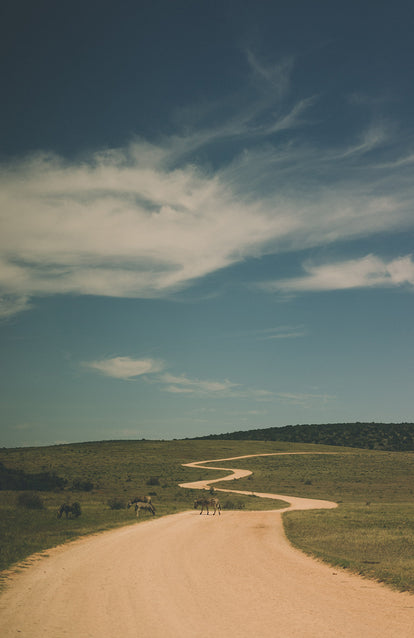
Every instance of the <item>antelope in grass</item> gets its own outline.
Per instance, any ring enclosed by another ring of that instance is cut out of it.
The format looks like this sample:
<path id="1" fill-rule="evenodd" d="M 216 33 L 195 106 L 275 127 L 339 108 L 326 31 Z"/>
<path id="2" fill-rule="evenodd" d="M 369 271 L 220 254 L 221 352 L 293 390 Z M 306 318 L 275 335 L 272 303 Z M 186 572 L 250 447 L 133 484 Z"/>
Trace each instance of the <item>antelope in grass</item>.
<path id="1" fill-rule="evenodd" d="M 194 506 L 195 510 L 198 506 L 201 506 L 200 516 L 203 512 L 205 507 L 208 515 L 209 515 L 209 506 L 214 508 L 214 512 L 213 515 L 215 515 L 217 509 L 219 511 L 219 515 L 221 515 L 221 507 L 220 503 L 218 499 L 214 497 L 202 497 L 194 500 Z"/>
<path id="2" fill-rule="evenodd" d="M 137 518 L 139 518 L 139 515 L 142 510 L 151 512 L 154 516 L 155 514 L 155 507 L 150 503 L 140 502 L 136 502 L 135 506 L 135 510 Z"/>

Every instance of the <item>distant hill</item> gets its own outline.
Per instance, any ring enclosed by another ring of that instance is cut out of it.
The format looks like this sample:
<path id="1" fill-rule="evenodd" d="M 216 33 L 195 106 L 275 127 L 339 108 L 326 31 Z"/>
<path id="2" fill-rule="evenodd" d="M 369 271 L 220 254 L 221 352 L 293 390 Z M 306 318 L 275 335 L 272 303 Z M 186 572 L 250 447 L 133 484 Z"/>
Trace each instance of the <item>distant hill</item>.
<path id="1" fill-rule="evenodd" d="M 198 437 L 198 439 L 281 441 L 321 444 L 394 451 L 414 451 L 414 423 L 357 423 L 289 425 L 282 427 L 273 427 Z"/>

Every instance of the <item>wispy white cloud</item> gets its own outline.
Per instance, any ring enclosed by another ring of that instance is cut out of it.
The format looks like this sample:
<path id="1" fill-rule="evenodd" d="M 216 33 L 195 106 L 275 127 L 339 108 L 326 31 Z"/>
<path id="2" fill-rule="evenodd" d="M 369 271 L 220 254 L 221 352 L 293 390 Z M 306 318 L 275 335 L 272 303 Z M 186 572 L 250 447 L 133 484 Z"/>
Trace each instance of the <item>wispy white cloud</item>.
<path id="1" fill-rule="evenodd" d="M 183 394 L 216 397 L 224 397 L 233 396 L 236 391 L 240 392 L 241 385 L 227 380 L 211 380 L 191 379 L 185 375 L 175 375 L 163 372 L 166 366 L 165 362 L 150 358 L 136 359 L 126 356 L 122 357 L 111 357 L 82 363 L 83 366 L 106 376 L 118 379 L 129 380 L 141 377 L 150 378 L 151 382 L 159 384 L 164 391 L 175 394 Z"/>
<path id="2" fill-rule="evenodd" d="M 28 296 L 25 295 L 7 294 L 0 297 L 0 319 L 7 319 L 25 310 L 28 310 L 31 306 Z"/>
<path id="3" fill-rule="evenodd" d="M 410 154 L 382 164 L 378 164 L 376 168 L 392 169 L 396 169 L 407 166 L 410 167 L 414 164 L 414 153 Z"/>
<path id="4" fill-rule="evenodd" d="M 165 384 L 165 390 L 171 393 L 182 394 L 191 394 L 215 396 L 228 396 L 233 393 L 236 388 L 240 388 L 240 385 L 233 383 L 228 380 L 220 381 L 203 380 L 195 379 L 190 379 L 184 375 L 176 376 L 169 374 L 165 374 L 160 377 L 160 381 Z"/>
<path id="5" fill-rule="evenodd" d="M 354 155 L 367 153 L 382 145 L 385 142 L 391 137 L 391 127 L 387 126 L 384 122 L 376 122 L 366 129 L 354 145 L 339 153 L 338 158 L 345 158 Z"/>
<path id="6" fill-rule="evenodd" d="M 166 367 L 166 362 L 149 358 L 141 359 L 135 359 L 128 357 L 114 357 L 82 363 L 84 367 L 109 377 L 126 381 L 144 379 L 158 385 L 162 391 L 177 395 L 209 399 L 249 399 L 261 404 L 270 402 L 295 404 L 303 407 L 314 405 L 315 401 L 325 403 L 334 397 L 324 394 L 288 392 L 283 392 L 247 387 L 227 379 L 221 380 L 190 378 L 186 374 L 176 375 L 164 371 Z M 249 414 L 258 414 L 255 410 L 250 410 Z M 210 408 L 204 408 L 206 412 Z"/>
<path id="7" fill-rule="evenodd" d="M 414 264 L 411 255 L 398 258 L 387 262 L 373 255 L 368 255 L 363 258 L 319 265 L 306 263 L 302 266 L 306 274 L 301 277 L 273 281 L 260 284 L 269 291 L 282 291 L 293 292 L 343 290 L 357 288 L 390 287 L 403 286 L 414 287 Z"/>
<path id="8" fill-rule="evenodd" d="M 114 357 L 105 359 L 87 362 L 83 363 L 84 367 L 94 370 L 106 376 L 118 379 L 128 380 L 145 375 L 157 373 L 164 369 L 164 362 L 149 358 L 143 359 L 134 359 L 130 357 Z"/>
<path id="9" fill-rule="evenodd" d="M 138 359 L 125 356 L 123 357 L 111 357 L 82 363 L 83 367 L 90 369 L 99 373 L 116 379 L 129 380 L 141 377 L 150 378 L 152 382 L 160 384 L 164 390 L 171 393 L 184 394 L 192 394 L 216 396 L 227 396 L 233 392 L 236 388 L 240 388 L 239 384 L 233 383 L 228 380 L 220 381 L 193 379 L 188 378 L 186 375 L 175 375 L 168 373 L 162 373 L 166 366 L 164 361 L 148 358 Z"/>
<path id="10" fill-rule="evenodd" d="M 342 148 L 322 148 L 306 142 L 304 115 L 317 104 L 314 96 L 288 101 L 292 61 L 287 59 L 271 67 L 250 53 L 249 66 L 270 88 L 276 84 L 280 89 L 261 92 L 258 97 L 214 124 L 171 135 L 154 143 L 138 139 L 125 148 L 96 153 L 73 162 L 43 152 L 2 166 L 0 181 L 0 316 L 7 317 L 30 306 L 30 299 L 37 296 L 65 294 L 142 298 L 164 297 L 192 284 L 195 280 L 246 259 L 284 251 L 293 251 L 413 227 L 414 183 L 405 175 L 413 153 L 393 151 L 393 162 L 384 178 L 384 168 L 367 159 L 367 152 L 385 143 L 392 145 L 392 130 L 381 123 L 367 128 L 354 143 Z M 226 148 L 226 153 L 211 152 L 216 161 L 203 168 L 197 159 L 217 147 Z M 296 134 L 288 140 L 287 131 Z M 283 130 L 283 141 L 277 136 Z"/>
<path id="11" fill-rule="evenodd" d="M 232 332 L 230 336 L 237 338 L 252 338 L 261 341 L 266 340 L 291 339 L 304 337 L 308 334 L 306 328 L 300 325 L 282 325 L 278 326 L 275 326 L 271 328 L 259 329 L 255 329 Z"/>
<path id="12" fill-rule="evenodd" d="M 165 384 L 164 390 L 174 394 L 182 394 L 215 398 L 246 398 L 260 402 L 286 400 L 289 396 L 289 400 L 300 395 L 286 395 L 277 392 L 261 389 L 246 387 L 240 384 L 232 382 L 226 379 L 219 381 L 191 379 L 184 375 L 176 376 L 168 374 L 163 374 L 158 377 L 158 381 Z M 303 395 L 300 396 L 300 401 L 303 401 Z"/>
<path id="13" fill-rule="evenodd" d="M 292 56 L 288 56 L 276 63 L 265 63 L 253 50 L 249 49 L 247 52 L 247 60 L 251 69 L 257 78 L 263 81 L 266 87 L 269 87 L 276 92 L 279 99 L 285 97 L 289 92 L 291 81 L 291 75 L 294 64 L 294 60 Z"/>
<path id="14" fill-rule="evenodd" d="M 262 330 L 256 332 L 257 338 L 261 340 L 271 340 L 300 338 L 307 335 L 307 331 L 301 326 L 279 326 L 273 328 Z"/>

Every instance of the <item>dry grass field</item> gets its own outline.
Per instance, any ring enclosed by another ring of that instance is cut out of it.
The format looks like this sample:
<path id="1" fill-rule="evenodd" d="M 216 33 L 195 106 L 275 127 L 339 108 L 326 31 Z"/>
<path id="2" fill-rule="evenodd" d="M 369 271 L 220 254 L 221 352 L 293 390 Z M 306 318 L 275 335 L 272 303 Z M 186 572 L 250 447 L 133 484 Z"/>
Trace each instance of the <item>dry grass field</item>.
<path id="1" fill-rule="evenodd" d="M 314 451 L 320 454 L 301 456 L 262 457 L 232 461 L 230 466 L 248 468 L 254 473 L 231 487 L 239 489 L 333 500 L 339 503 L 339 508 L 330 511 L 288 512 L 283 515 L 286 533 L 294 545 L 333 564 L 382 581 L 401 590 L 414 591 L 414 455 L 410 453 L 393 453 L 304 444 L 250 441 L 108 441 L 34 448 L 0 449 L 0 461 L 7 469 L 20 470 L 27 474 L 52 473 L 65 480 L 65 487 L 61 490 L 28 492 L 41 503 L 42 509 L 33 509 L 18 502 L 22 491 L 0 489 L 1 569 L 6 569 L 31 555 L 80 536 L 136 522 L 133 509 L 126 509 L 127 500 L 138 494 L 151 494 L 158 517 L 192 508 L 195 492 L 179 488 L 178 483 L 219 477 L 220 471 L 182 467 L 185 462 L 267 452 Z M 220 494 L 223 509 L 270 509 L 283 504 L 252 497 Z M 61 502 L 80 502 L 82 513 L 79 518 L 57 519 L 57 510 Z"/>

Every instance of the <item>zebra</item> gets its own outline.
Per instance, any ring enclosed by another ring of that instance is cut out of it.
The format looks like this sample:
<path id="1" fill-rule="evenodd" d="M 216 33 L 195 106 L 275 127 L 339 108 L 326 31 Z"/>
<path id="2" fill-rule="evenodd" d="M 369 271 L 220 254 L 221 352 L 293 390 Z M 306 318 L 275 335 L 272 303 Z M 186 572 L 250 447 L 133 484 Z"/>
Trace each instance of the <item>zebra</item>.
<path id="1" fill-rule="evenodd" d="M 207 498 L 209 497 L 202 497 L 194 500 L 194 509 L 201 505 L 200 515 L 202 514 L 205 506 L 208 516 L 209 512 L 209 506 L 214 508 L 214 512 L 213 515 L 215 515 L 217 508 L 221 516 L 221 507 L 220 503 L 218 499 L 213 497 Z"/>
<path id="2" fill-rule="evenodd" d="M 137 518 L 139 518 L 140 511 L 143 510 L 150 511 L 154 516 L 155 514 L 155 507 L 150 503 L 141 502 L 137 502 L 135 505 L 135 510 Z"/>
<path id="3" fill-rule="evenodd" d="M 148 503 L 150 504 L 152 503 L 151 496 L 136 496 L 132 499 L 128 501 L 127 507 L 128 509 L 133 505 L 140 502 L 144 503 Z"/>

